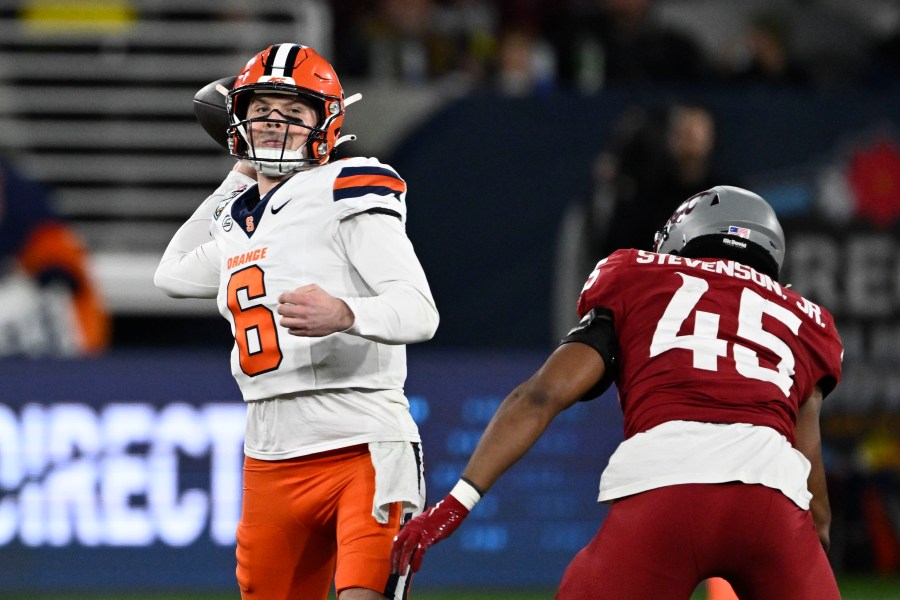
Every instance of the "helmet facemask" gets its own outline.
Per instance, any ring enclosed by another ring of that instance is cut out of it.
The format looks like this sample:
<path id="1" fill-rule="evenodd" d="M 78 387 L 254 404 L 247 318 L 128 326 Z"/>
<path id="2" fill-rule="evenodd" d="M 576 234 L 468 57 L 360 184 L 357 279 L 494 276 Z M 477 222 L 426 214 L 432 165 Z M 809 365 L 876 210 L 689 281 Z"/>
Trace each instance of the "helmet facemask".
<path id="1" fill-rule="evenodd" d="M 261 174 L 277 178 L 326 162 L 329 152 L 327 130 L 333 120 L 343 114 L 340 102 L 306 93 L 284 90 L 282 85 L 272 89 L 268 86 L 248 86 L 228 98 L 234 108 L 230 111 L 232 123 L 228 130 L 230 150 L 233 155 L 250 161 Z M 274 108 L 264 116 L 246 118 L 253 94 L 275 94 L 296 97 L 315 112 L 315 125 L 309 125 L 301 120 L 282 113 L 278 108 Z M 299 148 L 291 149 L 288 144 L 292 135 L 297 135 L 298 128 L 308 131 L 306 140 Z M 323 119 L 324 108 L 333 106 L 336 113 Z M 278 126 L 259 126 L 260 123 L 272 123 Z M 271 146 L 273 140 L 280 142 Z"/>

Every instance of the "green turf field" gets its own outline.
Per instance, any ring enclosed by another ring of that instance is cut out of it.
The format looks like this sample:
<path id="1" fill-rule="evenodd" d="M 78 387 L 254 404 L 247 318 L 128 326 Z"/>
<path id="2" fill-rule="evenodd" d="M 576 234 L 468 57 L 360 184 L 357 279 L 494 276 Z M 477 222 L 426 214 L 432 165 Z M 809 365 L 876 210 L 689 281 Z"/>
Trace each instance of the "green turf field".
<path id="1" fill-rule="evenodd" d="M 239 600 L 239 594 L 152 594 L 123 594 L 88 595 L 58 594 L 37 595 L 33 594 L 2 594 L 3 600 Z M 900 600 L 900 575 L 891 578 L 871 577 L 841 577 L 839 583 L 843 600 Z M 411 600 L 549 600 L 553 598 L 553 589 L 540 591 L 486 591 L 464 590 L 440 592 L 424 591 L 410 594 Z M 701 589 L 693 595 L 692 600 L 705 600 L 706 596 Z"/>

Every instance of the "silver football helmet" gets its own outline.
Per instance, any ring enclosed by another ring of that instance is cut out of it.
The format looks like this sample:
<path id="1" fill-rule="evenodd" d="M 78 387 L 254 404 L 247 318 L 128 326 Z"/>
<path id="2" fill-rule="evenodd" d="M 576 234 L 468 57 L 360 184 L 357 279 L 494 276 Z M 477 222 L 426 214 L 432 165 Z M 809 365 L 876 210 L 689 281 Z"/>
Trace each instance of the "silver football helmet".
<path id="1" fill-rule="evenodd" d="M 738 249 L 747 240 L 759 246 L 773 258 L 780 272 L 784 260 L 785 240 L 782 228 L 772 207 L 760 196 L 745 189 L 731 186 L 717 186 L 693 196 L 681 204 L 660 231 L 656 233 L 654 250 L 659 253 L 680 253 L 687 244 L 698 237 L 711 235 L 728 236 L 724 243 Z"/>

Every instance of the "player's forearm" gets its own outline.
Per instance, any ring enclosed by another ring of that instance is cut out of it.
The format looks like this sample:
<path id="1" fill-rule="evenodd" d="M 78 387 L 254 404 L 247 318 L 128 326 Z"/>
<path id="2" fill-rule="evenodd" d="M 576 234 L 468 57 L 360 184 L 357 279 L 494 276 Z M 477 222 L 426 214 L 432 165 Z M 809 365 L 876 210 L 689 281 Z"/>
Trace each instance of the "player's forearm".
<path id="1" fill-rule="evenodd" d="M 812 496 L 810 507 L 811 514 L 821 541 L 827 551 L 830 540 L 829 534 L 831 519 L 831 512 L 827 489 L 827 484 L 823 460 L 821 452 L 821 444 L 818 440 L 818 427 L 814 434 L 807 432 L 801 435 L 798 429 L 798 449 L 811 462 L 811 469 L 808 477 L 807 486 Z"/>
<path id="2" fill-rule="evenodd" d="M 808 484 L 810 490 L 813 495 L 810 505 L 811 514 L 824 549 L 828 550 L 830 543 L 830 534 L 831 512 L 824 471 L 820 463 L 819 469 L 814 468 L 810 475 Z"/>
<path id="3" fill-rule="evenodd" d="M 505 399 L 488 425 L 463 473 L 463 477 L 469 480 L 483 492 L 487 491 L 503 473 L 519 460 L 536 442 L 556 415 L 560 412 L 561 408 L 556 406 L 540 394 L 535 394 L 529 381 L 518 387 Z"/>
<path id="4" fill-rule="evenodd" d="M 386 344 L 406 344 L 426 341 L 432 338 L 439 323 L 439 315 L 429 292 L 421 290 L 410 284 L 397 283 L 377 296 L 365 298 L 342 298 L 354 314 L 355 320 L 348 333 Z"/>
<path id="5" fill-rule="evenodd" d="M 218 292 L 219 278 L 217 251 L 212 241 L 188 251 L 183 251 L 177 248 L 166 251 L 154 275 L 154 285 L 168 295 L 177 298 L 215 298 Z"/>
<path id="6" fill-rule="evenodd" d="M 167 247 L 154 275 L 154 285 L 171 297 L 182 298 L 188 297 L 201 298 L 213 298 L 217 294 L 219 278 L 218 252 L 210 236 L 208 220 L 192 218 L 179 228 Z"/>
<path id="7" fill-rule="evenodd" d="M 172 297 L 186 297 L 209 298 L 215 297 L 218 289 L 219 267 L 218 253 L 211 240 L 210 225 L 215 215 L 215 208 L 228 195 L 247 185 L 254 183 L 251 179 L 237 171 L 231 171 L 216 191 L 204 200 L 191 216 L 178 230 L 168 244 L 154 276 L 154 285 Z"/>
<path id="8" fill-rule="evenodd" d="M 484 492 L 493 485 L 497 478 L 523 456 L 534 444 L 557 415 L 583 398 L 605 376 L 605 366 L 602 358 L 594 348 L 582 343 L 567 343 L 559 346 L 535 374 L 509 394 L 498 409 L 485 431 L 463 475 Z"/>
<path id="9" fill-rule="evenodd" d="M 831 518 L 830 504 L 828 497 L 826 476 L 821 448 L 821 436 L 819 423 L 822 400 L 822 393 L 817 387 L 804 404 L 800 407 L 797 418 L 796 439 L 796 447 L 807 459 L 810 463 L 811 467 L 808 477 L 807 486 L 812 496 L 810 507 L 812 517 L 823 545 L 827 550 L 830 542 L 829 533 Z"/>

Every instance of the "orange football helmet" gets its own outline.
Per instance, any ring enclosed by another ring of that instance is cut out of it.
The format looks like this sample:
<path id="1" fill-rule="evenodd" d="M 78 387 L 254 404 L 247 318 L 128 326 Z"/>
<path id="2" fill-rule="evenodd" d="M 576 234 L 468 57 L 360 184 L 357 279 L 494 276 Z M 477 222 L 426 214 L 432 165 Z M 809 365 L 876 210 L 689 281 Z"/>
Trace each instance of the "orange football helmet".
<path id="1" fill-rule="evenodd" d="M 230 124 L 227 133 L 230 153 L 237 158 L 250 160 L 262 174 L 277 177 L 311 166 L 327 163 L 339 141 L 345 108 L 344 92 L 333 67 L 313 49 L 299 44 L 282 43 L 270 46 L 252 58 L 241 71 L 227 97 L 226 106 Z M 312 105 L 317 115 L 317 125 L 311 127 L 272 113 L 263 118 L 247 119 L 247 111 L 250 99 L 256 93 L 296 94 Z M 309 128 L 309 137 L 304 146 L 298 151 L 254 148 L 251 125 L 255 121 L 277 122 L 285 125 L 285 139 L 289 126 Z"/>

